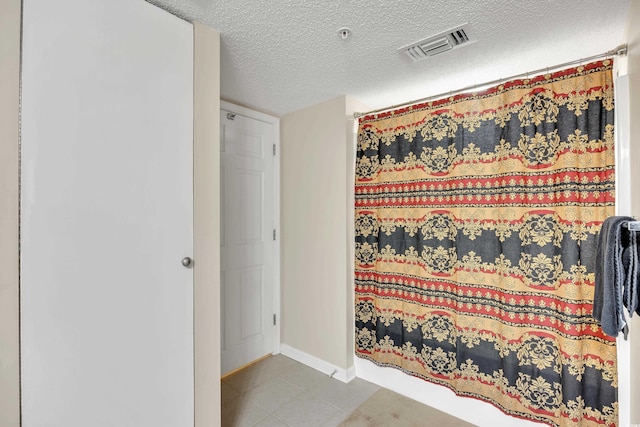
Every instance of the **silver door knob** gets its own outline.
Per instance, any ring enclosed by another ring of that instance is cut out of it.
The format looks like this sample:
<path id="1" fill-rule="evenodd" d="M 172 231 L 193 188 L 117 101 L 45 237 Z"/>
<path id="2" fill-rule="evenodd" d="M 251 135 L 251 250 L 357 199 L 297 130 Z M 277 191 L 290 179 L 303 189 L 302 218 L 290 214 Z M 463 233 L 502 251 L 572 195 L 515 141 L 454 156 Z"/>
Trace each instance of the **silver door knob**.
<path id="1" fill-rule="evenodd" d="M 191 268 L 191 267 L 193 263 L 192 259 L 189 257 L 184 257 L 181 261 L 182 265 L 187 268 Z"/>

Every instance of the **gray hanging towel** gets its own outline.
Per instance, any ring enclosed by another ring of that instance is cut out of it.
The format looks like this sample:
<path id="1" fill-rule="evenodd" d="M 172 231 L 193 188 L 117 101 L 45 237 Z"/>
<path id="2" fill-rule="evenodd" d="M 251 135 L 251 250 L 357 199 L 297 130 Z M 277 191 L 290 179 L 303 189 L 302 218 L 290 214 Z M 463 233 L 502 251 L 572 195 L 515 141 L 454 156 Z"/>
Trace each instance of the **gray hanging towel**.
<path id="1" fill-rule="evenodd" d="M 626 277 L 623 298 L 623 302 L 629 313 L 631 318 L 635 312 L 640 314 L 639 295 L 640 290 L 639 283 L 640 266 L 639 261 L 640 257 L 638 253 L 638 233 L 631 231 L 629 234 L 629 240 L 623 251 L 622 258 L 624 268 L 626 273 Z"/>
<path id="2" fill-rule="evenodd" d="M 627 277 L 623 259 L 623 252 L 629 241 L 628 230 L 623 226 L 629 221 L 634 221 L 632 217 L 622 216 L 615 216 L 606 219 L 603 223 L 597 241 L 595 261 L 595 285 L 593 311 L 594 318 L 598 320 L 606 334 L 615 337 L 626 327 L 623 310 L 623 298 Z M 627 261 L 631 261 L 631 257 L 626 257 Z"/>

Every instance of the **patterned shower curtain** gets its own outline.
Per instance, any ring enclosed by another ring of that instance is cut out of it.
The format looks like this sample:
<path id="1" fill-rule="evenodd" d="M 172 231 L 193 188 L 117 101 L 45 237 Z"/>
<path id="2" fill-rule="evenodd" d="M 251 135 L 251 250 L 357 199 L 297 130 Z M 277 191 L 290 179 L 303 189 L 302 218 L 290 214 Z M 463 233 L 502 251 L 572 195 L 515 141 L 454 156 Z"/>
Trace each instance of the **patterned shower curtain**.
<path id="1" fill-rule="evenodd" d="M 606 60 L 530 79 L 512 81 L 483 92 L 461 95 L 360 119 L 357 147 L 355 198 L 355 266 L 356 354 L 381 366 L 389 366 L 453 390 L 457 395 L 478 398 L 491 403 L 507 414 L 559 426 L 613 426 L 617 424 L 617 373 L 615 340 L 604 334 L 591 315 L 594 289 L 594 256 L 597 234 L 604 219 L 614 214 L 614 112 L 611 61 Z"/>

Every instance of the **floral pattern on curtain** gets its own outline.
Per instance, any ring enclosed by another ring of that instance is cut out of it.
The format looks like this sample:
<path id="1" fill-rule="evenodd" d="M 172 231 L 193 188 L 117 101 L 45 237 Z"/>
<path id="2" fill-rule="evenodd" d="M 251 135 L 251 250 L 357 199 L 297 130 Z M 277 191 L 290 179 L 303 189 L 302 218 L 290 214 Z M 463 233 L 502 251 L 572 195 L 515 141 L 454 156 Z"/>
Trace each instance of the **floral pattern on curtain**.
<path id="1" fill-rule="evenodd" d="M 614 214 L 614 110 L 611 61 L 606 60 L 526 80 L 514 80 L 481 93 L 465 94 L 360 119 L 357 146 L 355 198 L 355 271 L 356 355 L 382 366 L 389 366 L 453 390 L 457 395 L 477 398 L 491 403 L 507 414 L 556 426 L 612 426 L 617 424 L 617 374 L 615 341 L 604 334 L 592 316 L 596 236 L 604 219 Z"/>

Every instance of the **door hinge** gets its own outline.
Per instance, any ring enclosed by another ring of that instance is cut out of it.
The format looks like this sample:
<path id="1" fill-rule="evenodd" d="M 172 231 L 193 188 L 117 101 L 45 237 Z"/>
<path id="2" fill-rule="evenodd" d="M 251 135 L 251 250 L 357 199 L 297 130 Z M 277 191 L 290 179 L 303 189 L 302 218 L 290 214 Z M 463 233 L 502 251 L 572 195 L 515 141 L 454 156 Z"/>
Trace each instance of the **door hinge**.
<path id="1" fill-rule="evenodd" d="M 273 239 L 275 242 L 276 238 L 276 229 L 273 229 Z"/>
<path id="2" fill-rule="evenodd" d="M 273 154 L 275 157 L 276 153 L 276 146 L 277 145 L 273 144 Z"/>
<path id="3" fill-rule="evenodd" d="M 276 314 L 273 314 L 273 324 L 275 327 L 276 323 Z"/>

